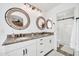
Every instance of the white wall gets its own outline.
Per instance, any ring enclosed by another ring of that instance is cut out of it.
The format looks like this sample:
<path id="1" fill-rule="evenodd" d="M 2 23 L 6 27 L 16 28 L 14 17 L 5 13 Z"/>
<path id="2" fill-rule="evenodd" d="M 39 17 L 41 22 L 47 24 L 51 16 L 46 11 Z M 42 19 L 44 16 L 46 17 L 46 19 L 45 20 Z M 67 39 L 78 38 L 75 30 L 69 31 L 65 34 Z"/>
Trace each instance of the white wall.
<path id="1" fill-rule="evenodd" d="M 11 4 L 5 3 L 7 4 L 4 3 L 2 4 L 0 4 L 0 29 L 3 31 L 0 31 L 0 32 L 1 37 L 3 33 L 3 35 L 2 40 L 0 37 L 0 45 L 1 43 L 1 42 L 5 40 L 6 38 L 7 33 L 8 34 L 17 33 L 27 33 L 36 32 L 45 31 L 43 30 L 39 30 L 36 25 L 36 21 L 37 17 L 42 16 L 43 16 L 41 12 L 40 14 L 40 12 L 36 10 L 32 10 L 31 8 L 24 6 L 26 5 L 20 4 Z M 27 12 L 30 18 L 30 23 L 29 27 L 23 30 L 16 30 L 12 28 L 6 23 L 5 18 L 5 12 L 9 9 L 13 7 L 16 7 L 21 8 Z M 4 34 L 5 32 L 5 36 Z"/>
<path id="2" fill-rule="evenodd" d="M 52 20 L 56 22 L 57 18 L 56 20 L 56 14 L 63 11 L 73 8 L 77 9 L 76 8 L 76 6 L 79 4 L 71 3 L 62 3 L 60 4 L 54 8 L 48 11 L 46 15 L 47 19 L 48 18 L 50 17 L 54 19 Z M 52 7 L 51 6 L 51 8 L 52 8 Z M 76 13 L 77 13 L 77 12 L 76 11 Z M 76 16 L 77 16 L 77 15 L 76 14 Z"/>

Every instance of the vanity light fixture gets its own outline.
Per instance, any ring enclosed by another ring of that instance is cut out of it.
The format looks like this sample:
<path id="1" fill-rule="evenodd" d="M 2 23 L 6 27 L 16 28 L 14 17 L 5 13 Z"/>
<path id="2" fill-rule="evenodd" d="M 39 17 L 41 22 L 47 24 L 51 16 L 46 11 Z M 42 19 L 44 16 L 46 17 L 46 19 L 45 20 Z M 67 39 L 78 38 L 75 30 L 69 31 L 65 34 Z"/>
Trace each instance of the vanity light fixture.
<path id="1" fill-rule="evenodd" d="M 28 3 L 24 3 L 24 5 L 29 5 L 30 9 L 31 7 L 32 9 L 33 10 L 37 9 L 35 10 L 42 12 L 40 9 L 35 6 Z"/>

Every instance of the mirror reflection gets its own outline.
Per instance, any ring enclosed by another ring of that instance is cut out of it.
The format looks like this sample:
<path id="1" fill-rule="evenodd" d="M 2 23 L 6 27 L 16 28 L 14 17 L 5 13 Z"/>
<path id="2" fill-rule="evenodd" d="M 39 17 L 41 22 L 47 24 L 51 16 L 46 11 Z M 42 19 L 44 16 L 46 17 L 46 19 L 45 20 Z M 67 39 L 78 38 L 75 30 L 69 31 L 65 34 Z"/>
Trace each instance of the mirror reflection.
<path id="1" fill-rule="evenodd" d="M 47 30 L 48 29 L 52 29 L 52 20 L 48 19 L 46 23 Z"/>
<path id="2" fill-rule="evenodd" d="M 12 28 L 17 29 L 19 30 L 24 29 L 28 27 L 30 23 L 30 19 L 28 14 L 23 10 L 19 8 L 12 8 L 8 10 L 5 15 L 6 23 L 7 21 L 8 25 L 10 25 Z"/>
<path id="3" fill-rule="evenodd" d="M 41 16 L 39 18 L 38 16 L 36 23 L 38 28 L 42 30 L 45 28 L 45 18 Z"/>

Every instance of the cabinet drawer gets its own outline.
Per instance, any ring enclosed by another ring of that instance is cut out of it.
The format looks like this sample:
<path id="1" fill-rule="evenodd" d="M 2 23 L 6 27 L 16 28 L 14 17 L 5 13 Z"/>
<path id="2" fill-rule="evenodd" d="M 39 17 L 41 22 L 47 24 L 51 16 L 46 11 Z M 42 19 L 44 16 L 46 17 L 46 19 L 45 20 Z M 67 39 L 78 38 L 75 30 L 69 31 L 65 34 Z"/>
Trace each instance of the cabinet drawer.
<path id="1" fill-rule="evenodd" d="M 45 47 L 44 43 L 43 45 L 37 44 L 37 49 L 39 49 L 39 50 L 44 48 Z"/>
<path id="2" fill-rule="evenodd" d="M 46 40 L 44 38 L 41 38 L 36 41 L 40 42 L 38 43 L 43 42 Z"/>
<path id="3" fill-rule="evenodd" d="M 37 51 L 37 55 L 40 56 L 44 56 L 45 54 L 45 53 L 44 49 L 40 49 Z"/>
<path id="4" fill-rule="evenodd" d="M 40 43 L 39 41 L 37 44 L 37 49 L 44 49 L 45 45 L 45 43 L 43 42 Z"/>

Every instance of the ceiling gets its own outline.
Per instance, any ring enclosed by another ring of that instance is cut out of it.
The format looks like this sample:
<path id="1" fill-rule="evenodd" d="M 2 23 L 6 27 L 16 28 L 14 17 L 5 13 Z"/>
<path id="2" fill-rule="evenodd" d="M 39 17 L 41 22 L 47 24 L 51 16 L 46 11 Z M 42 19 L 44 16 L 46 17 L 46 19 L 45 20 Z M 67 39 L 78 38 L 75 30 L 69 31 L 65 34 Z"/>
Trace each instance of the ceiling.
<path id="1" fill-rule="evenodd" d="M 60 4 L 61 3 L 30 3 L 40 9 L 44 12 L 47 12 Z"/>

